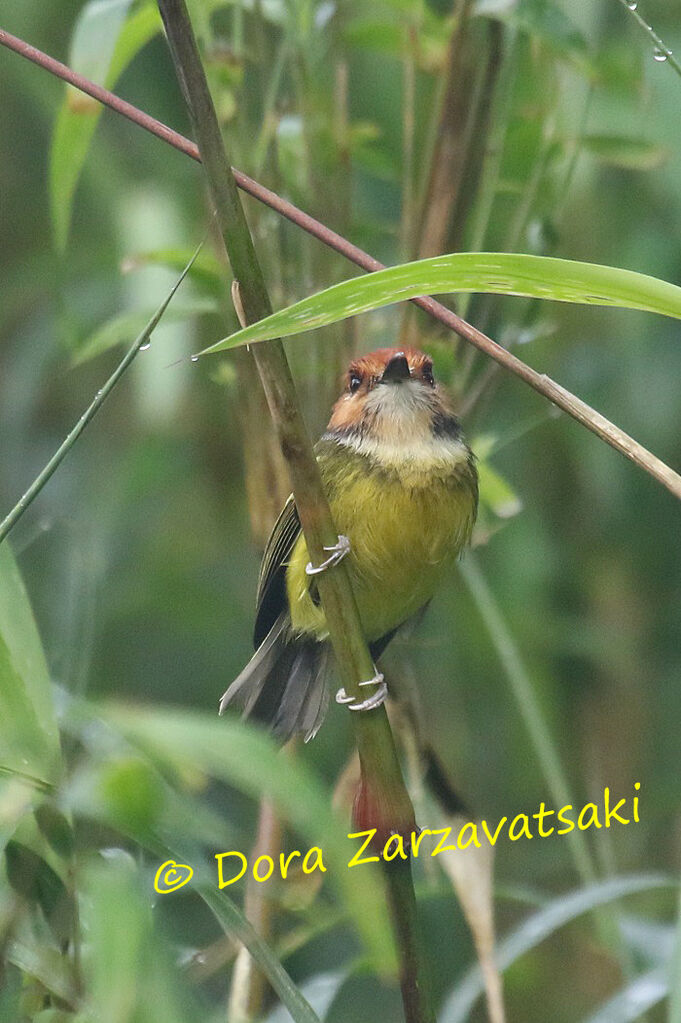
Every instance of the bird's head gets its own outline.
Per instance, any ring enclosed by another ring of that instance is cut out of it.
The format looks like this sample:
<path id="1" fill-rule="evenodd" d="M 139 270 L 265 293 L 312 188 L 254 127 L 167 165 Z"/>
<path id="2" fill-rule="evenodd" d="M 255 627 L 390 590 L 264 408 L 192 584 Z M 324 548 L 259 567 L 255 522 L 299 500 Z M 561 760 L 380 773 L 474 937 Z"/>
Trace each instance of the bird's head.
<path id="1" fill-rule="evenodd" d="M 328 428 L 329 433 L 391 444 L 414 444 L 436 435 L 459 435 L 458 423 L 434 378 L 432 359 L 421 351 L 408 347 L 381 348 L 350 363 L 345 379 L 345 388 L 334 407 Z"/>

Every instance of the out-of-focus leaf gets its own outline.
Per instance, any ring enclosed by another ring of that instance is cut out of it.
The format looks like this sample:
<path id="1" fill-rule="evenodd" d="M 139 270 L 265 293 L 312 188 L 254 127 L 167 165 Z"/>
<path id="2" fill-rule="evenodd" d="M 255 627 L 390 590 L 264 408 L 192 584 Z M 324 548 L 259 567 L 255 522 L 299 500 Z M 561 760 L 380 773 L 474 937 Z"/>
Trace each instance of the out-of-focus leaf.
<path id="1" fill-rule="evenodd" d="M 498 968 L 503 972 L 522 956 L 569 922 L 597 907 L 630 895 L 674 885 L 671 880 L 661 875 L 637 875 L 613 878 L 558 897 L 522 923 L 498 945 L 496 957 Z M 472 967 L 449 995 L 440 1014 L 440 1023 L 463 1023 L 467 1020 L 472 1007 L 484 990 L 480 967 Z"/>
<path id="2" fill-rule="evenodd" d="M 143 331 L 152 314 L 149 310 L 133 310 L 114 317 L 104 323 L 77 351 L 73 360 L 74 365 L 79 365 L 121 344 L 128 344 Z M 182 322 L 196 316 L 217 312 L 219 307 L 215 300 L 205 298 L 193 300 L 186 300 L 168 307 L 164 314 L 164 323 Z"/>
<path id="3" fill-rule="evenodd" d="M 584 1023 L 632 1023 L 665 998 L 669 992 L 667 971 L 661 968 L 656 968 L 636 978 L 625 986 L 584 1021 Z"/>
<path id="4" fill-rule="evenodd" d="M 90 0 L 81 12 L 75 28 L 70 55 L 71 67 L 98 83 L 111 88 L 134 57 L 162 28 L 156 3 L 147 3 L 125 20 L 132 0 Z M 102 108 L 98 102 L 69 86 L 56 120 L 50 155 L 50 192 L 51 212 L 56 245 L 60 252 L 66 247 L 74 194 Z"/>
<path id="5" fill-rule="evenodd" d="M 364 48 L 398 57 L 402 55 L 405 48 L 405 28 L 396 22 L 390 23 L 383 20 L 356 19 L 349 22 L 343 30 L 344 39 L 349 45 L 359 48 Z"/>
<path id="6" fill-rule="evenodd" d="M 60 877 L 47 861 L 22 842 L 13 839 L 7 843 L 5 851 L 7 877 L 13 889 L 26 900 L 39 906 L 58 940 L 65 941 L 72 933 L 74 908 L 72 899 Z"/>
<path id="7" fill-rule="evenodd" d="M 212 345 L 200 354 L 213 353 L 245 344 L 298 334 L 390 304 L 420 296 L 464 292 L 477 292 L 530 297 L 548 300 L 637 309 L 681 318 L 681 288 L 668 282 L 632 271 L 600 265 L 533 255 L 498 253 L 457 253 L 411 262 L 354 278 L 328 288 L 266 318 Z"/>
<path id="8" fill-rule="evenodd" d="M 73 855 L 74 841 L 73 830 L 69 821 L 51 802 L 45 801 L 38 806 L 35 811 L 36 822 L 41 833 L 55 852 L 60 856 L 66 859 Z"/>
<path id="9" fill-rule="evenodd" d="M 61 765 L 61 753 L 48 670 L 38 632 L 22 579 L 7 542 L 0 545 L 0 774 L 14 773 L 44 789 L 57 780 Z"/>
<path id="10" fill-rule="evenodd" d="M 312 774 L 302 764 L 283 757 L 273 742 L 257 730 L 231 720 L 217 720 L 185 710 L 178 712 L 152 712 L 143 708 L 106 708 L 105 717 L 132 742 L 146 750 L 150 755 L 176 765 L 187 763 L 256 797 L 266 795 L 297 832 L 313 846 L 321 848 L 329 877 L 342 892 L 354 922 L 366 945 L 375 968 L 382 973 L 390 972 L 394 965 L 394 953 L 381 880 L 371 864 L 366 869 L 350 871 L 347 865 L 354 849 L 331 810 L 328 795 Z"/>
<path id="11" fill-rule="evenodd" d="M 145 890 L 134 866 L 121 859 L 92 864 L 84 873 L 84 891 L 83 924 L 88 936 L 88 954 L 85 966 L 87 978 L 87 1007 L 95 1018 L 115 1023 L 137 1020 L 161 1020 L 165 1023 L 186 1023 L 186 1019 L 198 1019 L 197 1005 L 192 1006 L 187 989 L 180 993 L 177 971 L 171 952 L 152 918 L 153 889 Z"/>
<path id="12" fill-rule="evenodd" d="M 346 972 L 334 971 L 313 976 L 301 985 L 300 990 L 320 1019 L 324 1020 L 347 976 Z M 267 1016 L 264 1023 L 289 1023 L 288 1013 L 283 1006 L 277 1006 Z"/>
<path id="13" fill-rule="evenodd" d="M 654 169 L 662 165 L 668 158 L 670 154 L 666 147 L 639 139 L 604 135 L 590 135 L 583 138 L 581 144 L 586 151 L 603 163 L 625 169 L 645 171 Z"/>
<path id="14" fill-rule="evenodd" d="M 123 268 L 126 273 L 145 266 L 159 266 L 171 269 L 180 273 L 192 257 L 192 251 L 188 249 L 172 248 L 164 248 L 134 254 L 125 260 Z M 203 249 L 194 261 L 189 271 L 188 276 L 195 284 L 212 293 L 222 287 L 227 269 L 210 252 Z"/>
<path id="15" fill-rule="evenodd" d="M 505 479 L 485 461 L 478 461 L 478 469 L 480 489 L 480 500 L 498 517 L 503 519 L 510 518 L 518 514 L 522 509 L 522 502 Z"/>
<path id="16" fill-rule="evenodd" d="M 30 945 L 23 941 L 15 940 L 10 943 L 7 953 L 7 960 L 19 968 L 24 973 L 36 979 L 49 991 L 69 1004 L 74 1004 L 76 997 L 76 987 L 74 973 L 70 960 L 55 947 L 34 944 Z M 41 1014 L 34 1019 L 48 1019 Z"/>

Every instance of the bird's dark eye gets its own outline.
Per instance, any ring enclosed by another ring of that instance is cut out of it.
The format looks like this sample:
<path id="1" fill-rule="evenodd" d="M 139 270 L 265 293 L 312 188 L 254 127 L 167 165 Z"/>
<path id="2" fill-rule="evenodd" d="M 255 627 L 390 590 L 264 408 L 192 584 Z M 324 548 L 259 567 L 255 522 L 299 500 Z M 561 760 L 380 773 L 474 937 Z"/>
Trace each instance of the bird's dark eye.
<path id="1" fill-rule="evenodd" d="M 426 383 L 432 387 L 436 386 L 432 368 L 432 364 L 426 364 L 423 369 L 422 374 L 423 378 Z"/>
<path id="2" fill-rule="evenodd" d="M 351 393 L 355 393 L 359 388 L 362 382 L 362 377 L 354 373 L 350 375 L 349 382 L 349 388 Z"/>

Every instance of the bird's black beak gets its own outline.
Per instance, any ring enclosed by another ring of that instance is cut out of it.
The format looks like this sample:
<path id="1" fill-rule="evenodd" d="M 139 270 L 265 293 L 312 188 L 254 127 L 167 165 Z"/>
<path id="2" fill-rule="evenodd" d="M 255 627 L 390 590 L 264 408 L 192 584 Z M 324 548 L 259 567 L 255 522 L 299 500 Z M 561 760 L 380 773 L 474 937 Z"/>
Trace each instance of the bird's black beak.
<path id="1" fill-rule="evenodd" d="M 382 383 L 399 383 L 410 379 L 410 371 L 408 361 L 404 353 L 400 352 L 393 356 L 387 364 L 381 379 Z"/>

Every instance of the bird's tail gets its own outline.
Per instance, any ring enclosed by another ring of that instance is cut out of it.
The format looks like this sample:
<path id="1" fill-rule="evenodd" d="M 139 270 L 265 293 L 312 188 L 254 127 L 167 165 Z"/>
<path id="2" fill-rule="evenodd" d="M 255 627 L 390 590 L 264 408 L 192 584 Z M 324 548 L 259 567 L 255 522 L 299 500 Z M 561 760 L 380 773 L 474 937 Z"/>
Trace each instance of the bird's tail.
<path id="1" fill-rule="evenodd" d="M 266 725 L 280 742 L 285 742 L 295 734 L 302 733 L 307 741 L 315 736 L 324 718 L 328 704 L 328 688 L 326 680 L 330 650 L 328 644 L 292 635 L 288 615 L 281 614 L 249 662 L 223 695 L 220 704 L 220 715 L 232 702 L 243 706 L 243 718 L 252 718 Z"/>

